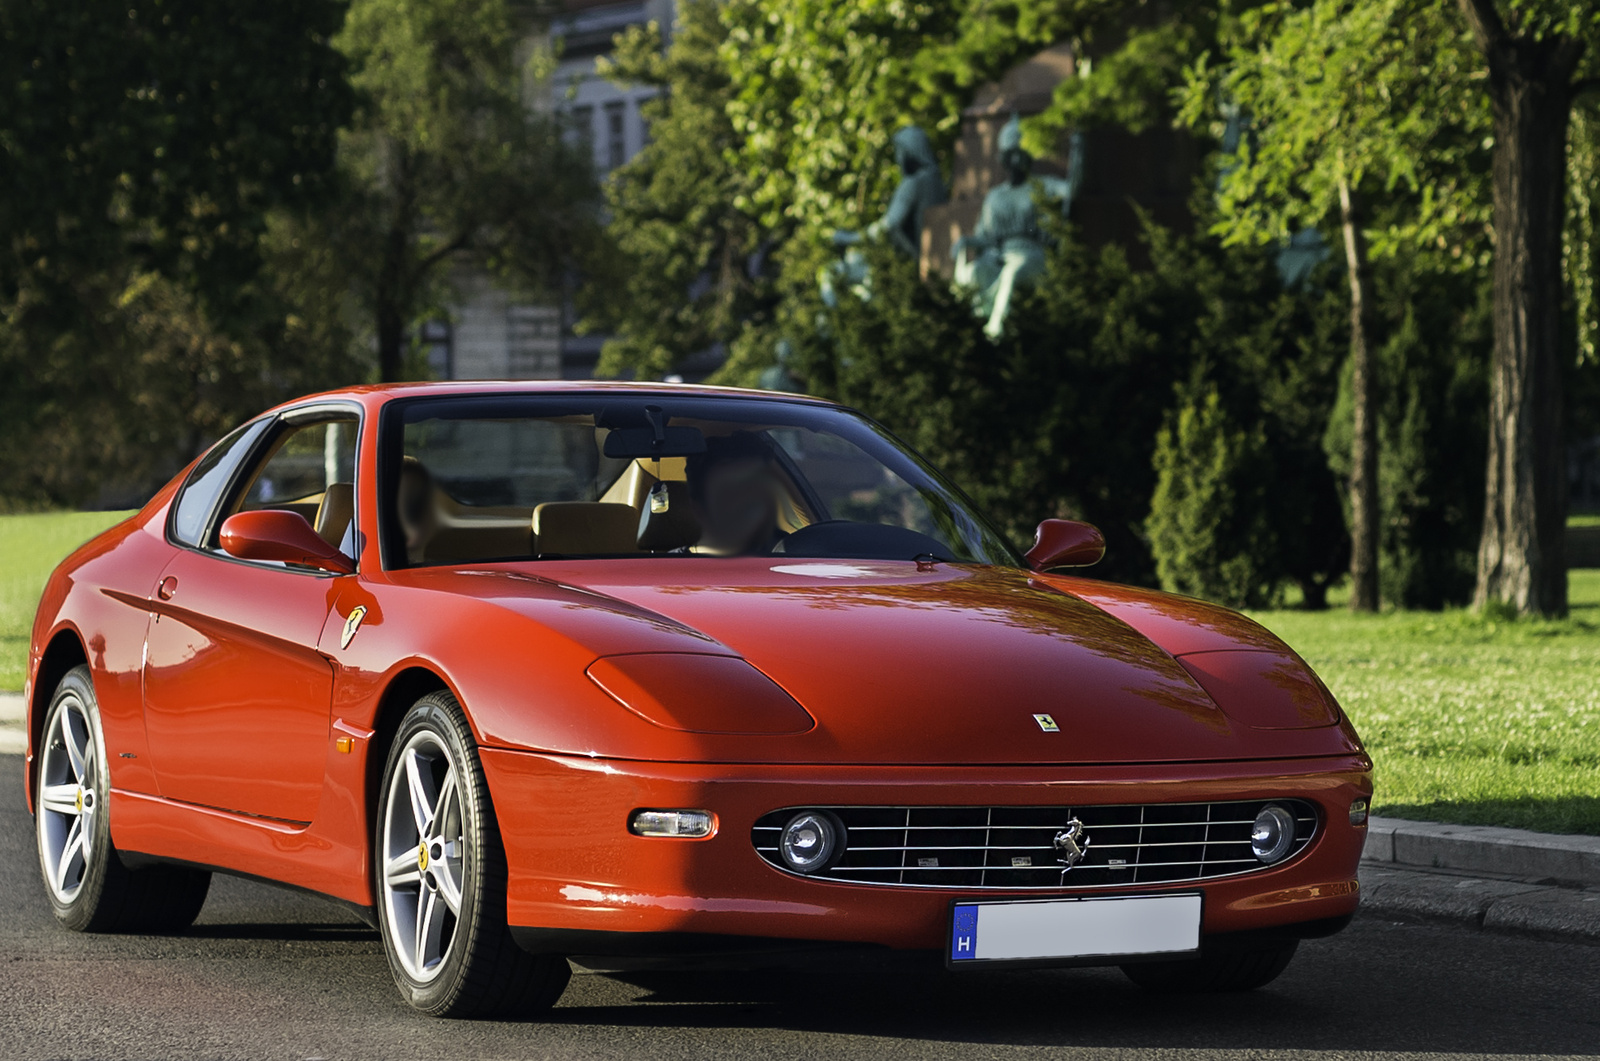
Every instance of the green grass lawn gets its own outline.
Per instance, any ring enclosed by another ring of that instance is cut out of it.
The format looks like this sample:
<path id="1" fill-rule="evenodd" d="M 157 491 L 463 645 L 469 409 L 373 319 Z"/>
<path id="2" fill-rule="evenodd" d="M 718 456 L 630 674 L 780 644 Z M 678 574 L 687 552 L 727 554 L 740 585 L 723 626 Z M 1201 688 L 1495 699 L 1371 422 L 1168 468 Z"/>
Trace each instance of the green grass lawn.
<path id="1" fill-rule="evenodd" d="M 1376 763 L 1376 813 L 1417 819 L 1520 827 L 1543 831 L 1600 834 L 1600 569 L 1570 573 L 1572 618 L 1559 622 L 1494 622 L 1465 611 L 1357 616 L 1339 609 L 1321 613 L 1274 611 L 1255 616 L 1299 651 L 1323 676 L 1361 733 Z"/>
<path id="2" fill-rule="evenodd" d="M 0 516 L 0 691 L 20 691 L 23 686 L 31 626 L 44 584 L 56 564 L 77 546 L 127 516 L 128 512 L 76 512 Z"/>
<path id="3" fill-rule="evenodd" d="M 1327 681 L 1358 726 L 1377 764 L 1377 812 L 1421 819 L 1518 826 L 1546 831 L 1600 834 L 1600 569 L 1571 573 L 1572 618 L 1561 622 L 1493 622 L 1464 611 L 1356 616 L 1337 608 L 1326 612 L 1272 611 L 1256 616 L 1303 654 Z M 72 548 L 128 513 L 60 513 L 0 517 L 0 690 L 21 690 L 32 617 L 47 574 Z"/>

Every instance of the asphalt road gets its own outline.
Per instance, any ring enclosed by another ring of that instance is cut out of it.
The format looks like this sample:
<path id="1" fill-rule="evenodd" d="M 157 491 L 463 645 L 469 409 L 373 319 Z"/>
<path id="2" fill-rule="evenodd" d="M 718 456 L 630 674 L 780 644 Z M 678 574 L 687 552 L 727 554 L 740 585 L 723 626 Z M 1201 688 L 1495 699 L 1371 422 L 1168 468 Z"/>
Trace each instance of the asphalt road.
<path id="1" fill-rule="evenodd" d="M 1306 944 L 1286 975 L 1265 991 L 1232 997 L 1168 998 L 1145 995 L 1112 970 L 962 974 L 861 961 L 821 967 L 729 972 L 685 971 L 606 975 L 580 970 L 559 1006 L 541 1021 L 517 1023 L 442 1022 L 418 1016 L 399 1002 L 375 933 L 332 904 L 261 885 L 218 877 L 197 927 L 184 937 L 98 937 L 73 934 L 56 925 L 44 898 L 21 792 L 19 758 L 0 756 L 0 1056 L 7 1058 L 618 1058 L 911 1058 L 1114 1057 L 1280 1058 L 1359 1054 L 1600 1055 L 1600 948 L 1482 934 L 1459 928 L 1360 920 L 1339 938 Z"/>

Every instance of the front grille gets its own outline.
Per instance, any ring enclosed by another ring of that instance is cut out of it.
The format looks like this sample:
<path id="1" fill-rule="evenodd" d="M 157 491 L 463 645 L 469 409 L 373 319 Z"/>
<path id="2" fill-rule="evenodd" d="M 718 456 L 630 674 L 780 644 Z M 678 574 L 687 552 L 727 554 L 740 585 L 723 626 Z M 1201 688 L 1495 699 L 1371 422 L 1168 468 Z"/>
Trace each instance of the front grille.
<path id="1" fill-rule="evenodd" d="M 828 869 L 810 875 L 817 879 L 894 886 L 1015 889 L 1089 888 L 1207 880 L 1267 869 L 1251 852 L 1250 833 L 1258 813 L 1269 803 L 1278 803 L 1296 816 L 1295 845 L 1278 866 L 1298 856 L 1315 834 L 1318 814 L 1310 803 L 1282 798 L 1244 802 L 1083 807 L 847 807 L 793 808 L 766 813 L 752 829 L 752 842 L 762 858 L 787 872 L 778 848 L 780 830 L 801 810 L 825 810 L 845 824 L 844 849 Z M 1076 817 L 1090 842 L 1084 859 L 1067 872 L 1058 863 L 1053 839 Z"/>

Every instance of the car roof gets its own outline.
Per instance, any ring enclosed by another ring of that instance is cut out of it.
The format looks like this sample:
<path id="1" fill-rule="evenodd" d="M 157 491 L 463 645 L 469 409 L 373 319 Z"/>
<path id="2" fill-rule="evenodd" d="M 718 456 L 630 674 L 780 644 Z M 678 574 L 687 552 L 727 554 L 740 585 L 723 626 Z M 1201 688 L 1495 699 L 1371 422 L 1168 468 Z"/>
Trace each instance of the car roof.
<path id="1" fill-rule="evenodd" d="M 305 396 L 283 404 L 270 411 L 277 412 L 309 404 L 341 399 L 358 401 L 369 408 L 375 408 L 394 400 L 427 397 L 454 397 L 492 395 L 583 394 L 615 394 L 718 398 L 750 398 L 773 399 L 819 405 L 836 404 L 821 398 L 794 393 L 698 384 L 604 380 L 471 380 L 467 381 L 432 381 L 358 385 Z"/>

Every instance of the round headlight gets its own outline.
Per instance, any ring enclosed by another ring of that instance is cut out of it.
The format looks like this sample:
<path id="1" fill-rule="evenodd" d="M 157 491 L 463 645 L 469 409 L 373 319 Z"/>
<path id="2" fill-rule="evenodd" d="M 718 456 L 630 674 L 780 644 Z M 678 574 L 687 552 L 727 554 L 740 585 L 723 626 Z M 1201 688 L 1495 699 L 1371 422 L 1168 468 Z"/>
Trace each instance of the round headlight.
<path id="1" fill-rule="evenodd" d="M 782 830 L 779 843 L 780 853 L 785 864 L 794 871 L 805 874 L 814 873 L 826 868 L 843 846 L 843 829 L 832 816 L 824 813 L 807 811 L 795 815 Z"/>
<path id="2" fill-rule="evenodd" d="M 1295 840 L 1295 818 L 1287 809 L 1277 804 L 1269 804 L 1260 811 L 1252 827 L 1251 838 L 1252 852 L 1264 863 L 1270 864 L 1280 861 L 1289 854 Z"/>

